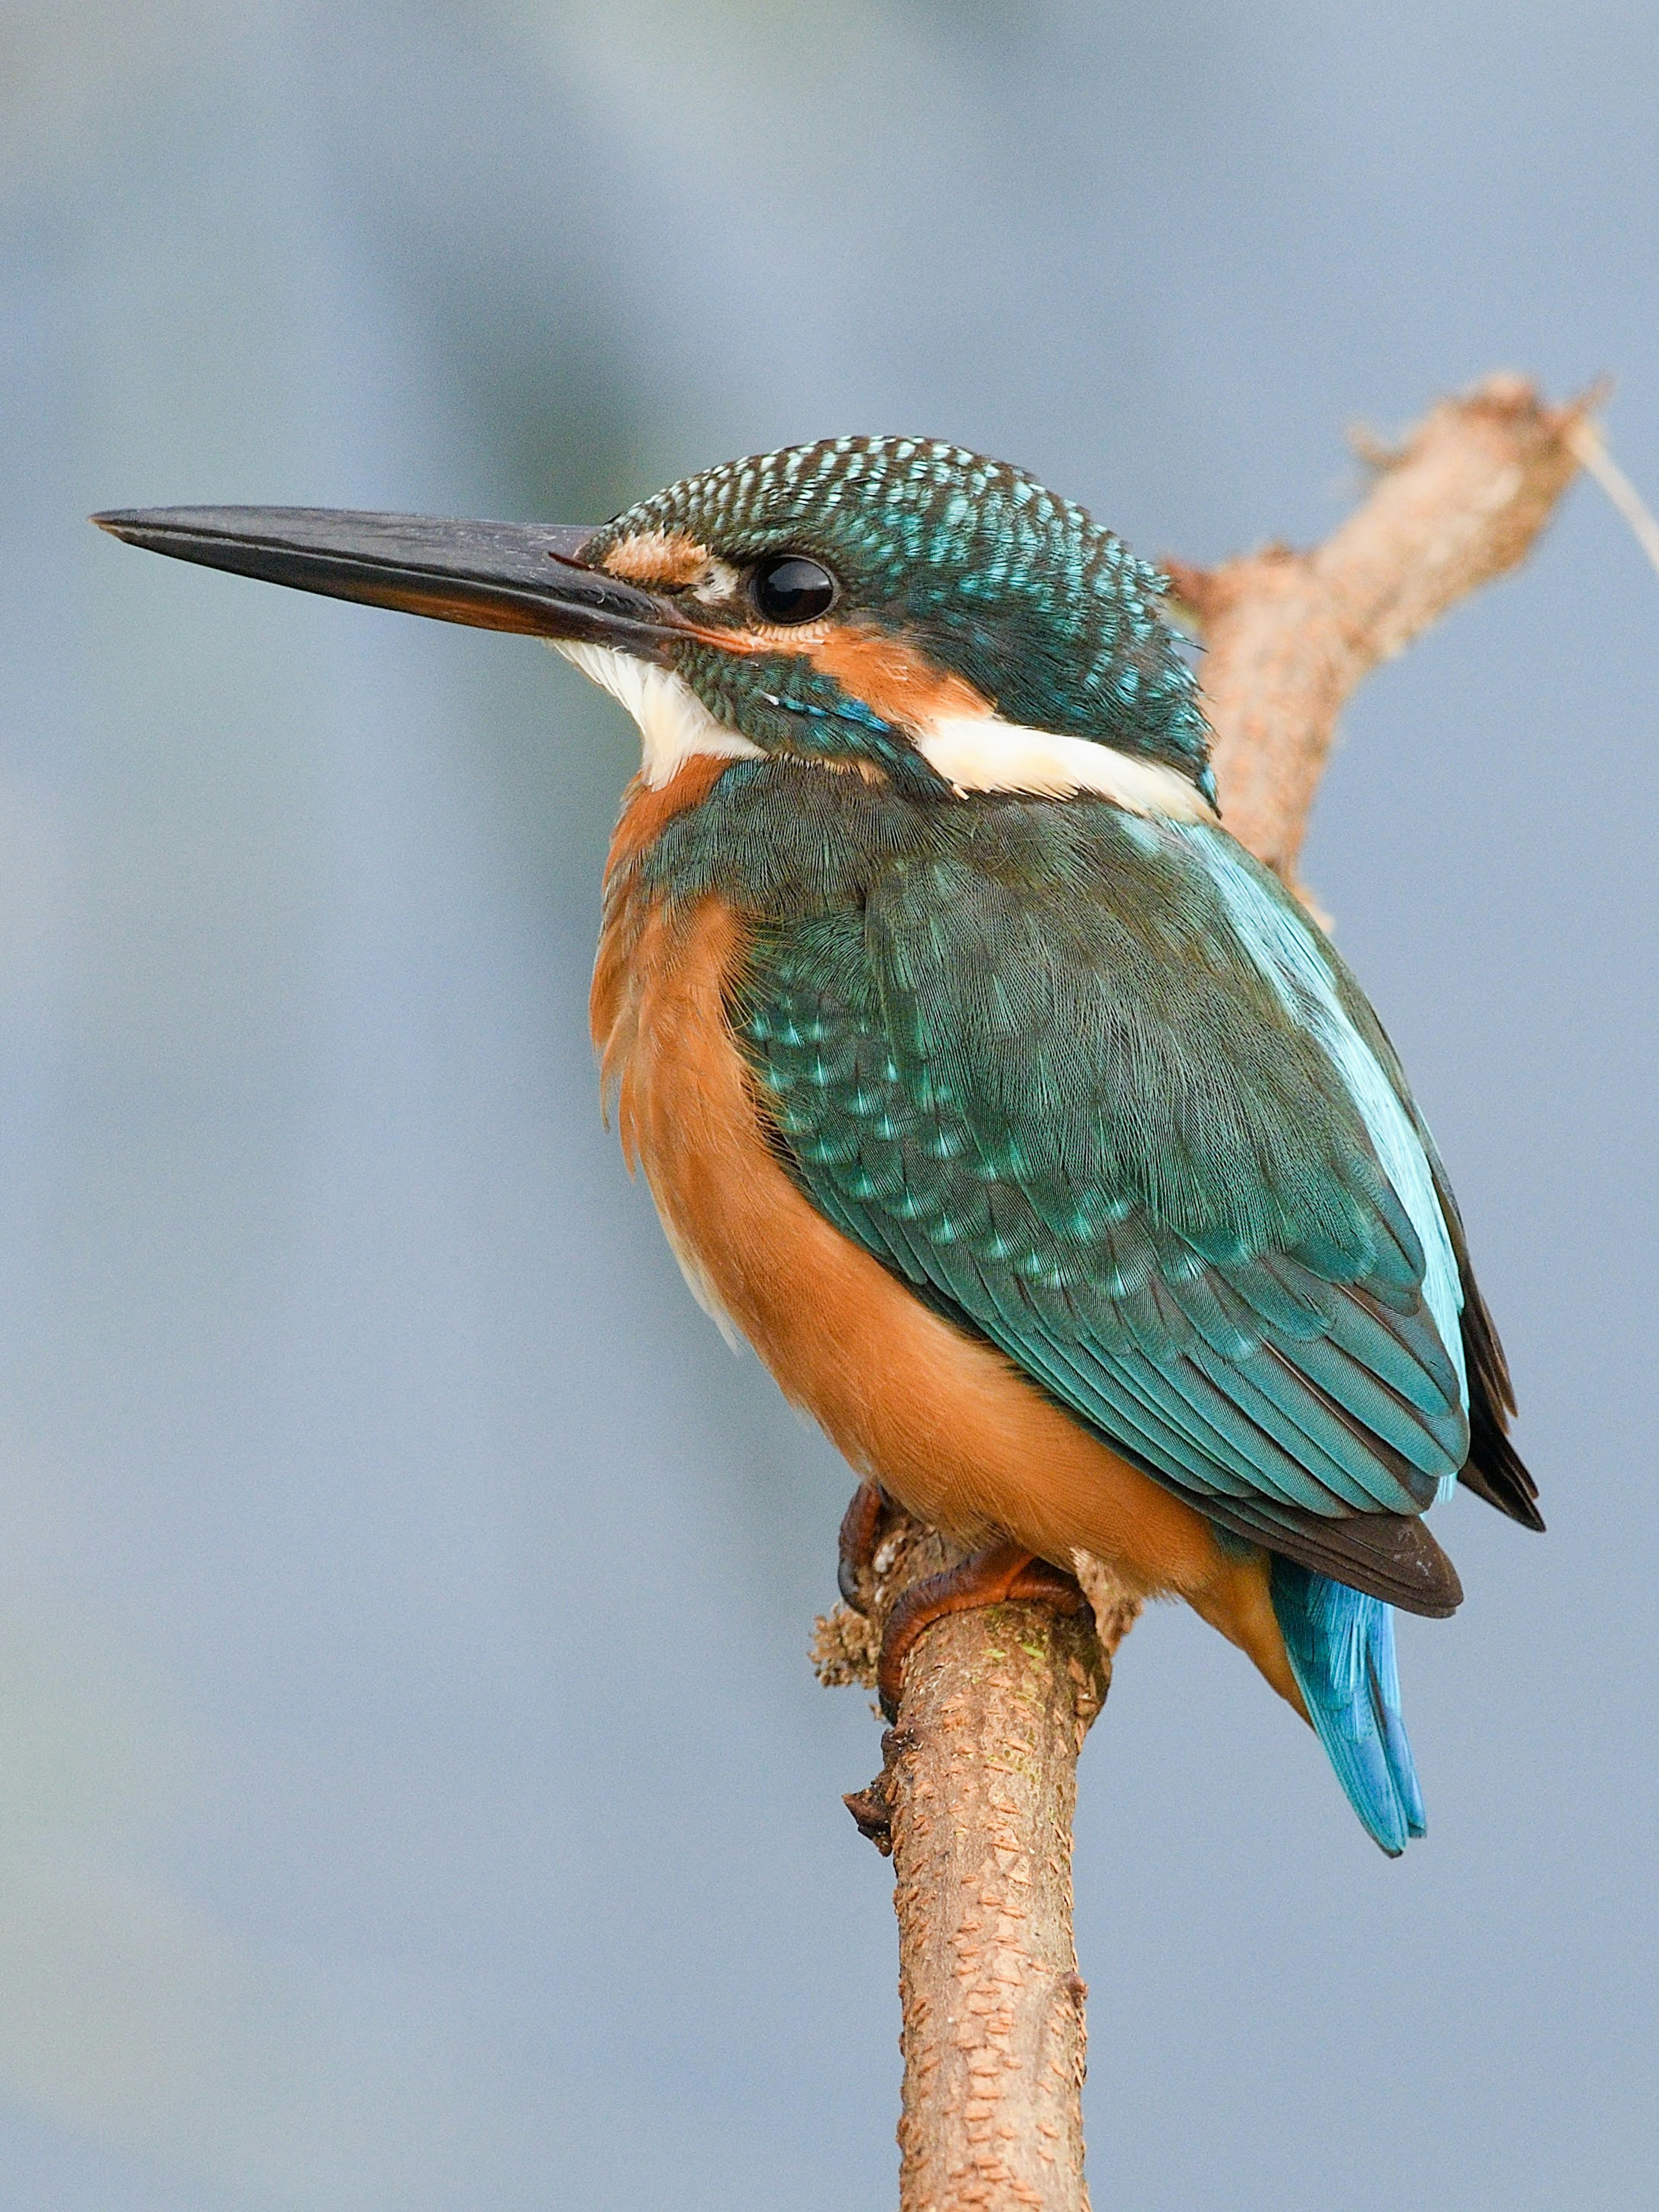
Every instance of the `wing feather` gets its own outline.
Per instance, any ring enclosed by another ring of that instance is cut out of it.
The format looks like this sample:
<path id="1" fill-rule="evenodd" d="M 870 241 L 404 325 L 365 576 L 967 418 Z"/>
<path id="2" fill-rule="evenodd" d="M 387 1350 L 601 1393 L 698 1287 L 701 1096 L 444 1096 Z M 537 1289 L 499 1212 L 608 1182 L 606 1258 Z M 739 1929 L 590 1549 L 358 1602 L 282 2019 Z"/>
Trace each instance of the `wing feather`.
<path id="1" fill-rule="evenodd" d="M 1456 1603 L 1456 1576 L 1415 1518 L 1470 1455 L 1463 1365 L 1468 1339 L 1482 1424 L 1504 1373 L 1479 1301 L 1460 1327 L 1445 1285 L 1467 1276 L 1460 1225 L 1393 1057 L 1346 973 L 1279 886 L 1231 847 L 1223 869 L 1191 825 L 1152 825 L 1100 809 L 1085 867 L 1069 864 L 1061 896 L 1008 830 L 976 849 L 896 857 L 851 904 L 763 934 L 733 1016 L 787 1164 L 823 1214 L 951 1317 L 996 1345 L 1060 1405 L 1226 1528 L 1391 1601 L 1433 1613 Z M 1491 1486 L 1516 1493 L 1520 1480 L 1486 1439 Z"/>

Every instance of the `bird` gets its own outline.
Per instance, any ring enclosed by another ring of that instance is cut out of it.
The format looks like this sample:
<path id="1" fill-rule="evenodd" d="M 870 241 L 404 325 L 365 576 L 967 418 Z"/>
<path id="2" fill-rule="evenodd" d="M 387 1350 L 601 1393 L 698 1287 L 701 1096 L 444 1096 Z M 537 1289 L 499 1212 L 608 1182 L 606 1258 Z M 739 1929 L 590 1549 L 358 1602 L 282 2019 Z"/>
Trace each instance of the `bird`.
<path id="1" fill-rule="evenodd" d="M 610 847 L 590 1012 L 604 1093 L 694 1295 L 826 1432 L 860 1479 L 842 1536 L 848 1589 L 890 1502 L 956 1539 L 963 1562 L 894 1609 L 878 1674 L 890 1717 L 916 1638 L 941 1611 L 1020 1596 L 1078 1605 L 1078 1554 L 1102 1559 L 1136 1595 L 1184 1599 L 1314 1728 L 1358 1820 L 1391 1856 L 1425 1832 L 1422 1796 L 1401 1706 L 1394 1609 L 1440 1619 L 1461 1603 L 1460 1578 L 1424 1516 L 1460 1484 L 1527 1528 L 1542 1528 L 1535 1485 L 1508 1437 L 1514 1390 L 1443 1164 L 1382 1024 L 1316 918 L 1225 827 L 1191 656 L 1169 615 L 1167 580 L 1086 511 L 1015 467 L 924 437 L 842 436 L 706 468 L 593 526 L 472 522 L 309 508 L 186 507 L 111 512 L 91 519 L 135 545 L 296 588 L 546 640 L 633 715 L 642 745 Z"/>

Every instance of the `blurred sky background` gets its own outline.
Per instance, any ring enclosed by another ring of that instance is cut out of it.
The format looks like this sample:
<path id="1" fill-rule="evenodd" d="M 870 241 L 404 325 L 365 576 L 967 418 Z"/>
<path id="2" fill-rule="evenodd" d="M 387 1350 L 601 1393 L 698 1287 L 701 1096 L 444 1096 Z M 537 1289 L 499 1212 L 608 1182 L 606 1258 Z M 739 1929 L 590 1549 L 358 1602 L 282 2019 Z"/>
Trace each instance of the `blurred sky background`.
<path id="1" fill-rule="evenodd" d="M 939 434 L 1023 464 L 1157 555 L 1322 536 L 1358 489 L 1344 426 L 1400 427 L 1439 392 L 1512 365 L 1562 395 L 1612 371 L 1613 451 L 1659 495 L 1659 15 L 1631 4 L 1019 0 L 0 1 L 0 2205 L 48 2212 L 761 2212 L 890 2204 L 897 2073 L 890 1876 L 839 1806 L 878 1759 L 865 1698 L 817 1689 L 804 1655 L 850 1478 L 697 1312 L 599 1118 L 583 1013 L 604 841 L 635 743 L 620 712 L 536 645 L 307 599 L 131 553 L 85 526 L 92 507 L 190 501 L 289 501 L 550 520 L 599 519 L 665 480 L 732 454 L 850 430 Z M 1431 1840 L 1392 1866 L 1364 1838 L 1310 1736 L 1194 1616 L 1166 1607 L 1137 1629 L 1083 1765 L 1077 1867 L 1094 2200 L 1154 2212 L 1522 2212 L 1650 2204 L 1659 2139 L 1655 1450 L 1651 1426 L 1659 584 L 1599 494 L 1578 486 L 1534 561 L 1370 684 L 1322 798 L 1306 872 L 1401 1047 L 1451 1166 L 1514 1366 L 1552 1533 L 1534 1540 L 1465 1499 L 1442 1528 L 1469 1592 L 1455 1622 L 1403 1626 L 1407 1704 L 1430 1803 Z"/>

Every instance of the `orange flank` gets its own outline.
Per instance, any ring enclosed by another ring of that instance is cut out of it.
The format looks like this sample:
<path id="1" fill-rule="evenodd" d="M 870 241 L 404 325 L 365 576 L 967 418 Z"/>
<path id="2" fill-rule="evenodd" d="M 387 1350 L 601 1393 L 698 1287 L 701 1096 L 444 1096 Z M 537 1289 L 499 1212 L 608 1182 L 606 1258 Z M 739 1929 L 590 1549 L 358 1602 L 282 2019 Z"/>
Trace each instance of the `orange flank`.
<path id="1" fill-rule="evenodd" d="M 701 803 L 722 763 L 691 763 L 661 792 L 637 788 L 616 834 L 591 1010 L 594 1039 L 629 1164 L 643 1167 L 670 1242 L 700 1300 L 750 1340 L 787 1396 L 817 1421 L 852 1465 L 915 1513 L 971 1543 L 1001 1534 L 1066 1570 L 1079 1548 L 1102 1558 L 1139 1592 L 1180 1595 L 1251 1658 L 1276 1691 L 1303 1711 L 1271 1603 L 1265 1553 L 1237 1558 L 1223 1549 L 1210 1523 L 1070 1419 L 998 1351 L 927 1309 L 889 1271 L 823 1219 L 787 1175 L 770 1146 L 755 1082 L 731 1031 L 727 1009 L 746 941 L 741 918 L 716 896 L 679 908 L 651 899 L 633 883 L 630 862 L 680 806 Z"/>

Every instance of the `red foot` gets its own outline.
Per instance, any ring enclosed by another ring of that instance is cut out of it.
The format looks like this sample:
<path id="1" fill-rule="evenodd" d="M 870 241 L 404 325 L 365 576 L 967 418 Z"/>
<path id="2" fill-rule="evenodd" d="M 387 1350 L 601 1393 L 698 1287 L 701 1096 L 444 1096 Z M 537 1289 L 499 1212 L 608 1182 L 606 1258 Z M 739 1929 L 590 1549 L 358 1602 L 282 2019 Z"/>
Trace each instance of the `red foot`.
<path id="1" fill-rule="evenodd" d="M 907 1656 L 927 1628 L 948 1613 L 1011 1601 L 1047 1601 L 1062 1613 L 1075 1613 L 1086 1608 L 1089 1601 L 1075 1578 L 1006 1540 L 969 1556 L 956 1566 L 911 1586 L 897 1601 L 889 1618 L 878 1665 L 878 1689 L 883 1711 L 890 1722 L 896 1719 Z"/>
<path id="2" fill-rule="evenodd" d="M 869 1480 L 862 1482 L 849 1503 L 839 1530 L 838 1586 L 842 1599 L 852 1609 L 862 1613 L 870 1610 L 866 1582 L 872 1569 L 887 1504 L 878 1485 Z"/>

